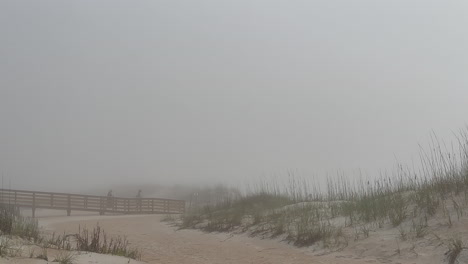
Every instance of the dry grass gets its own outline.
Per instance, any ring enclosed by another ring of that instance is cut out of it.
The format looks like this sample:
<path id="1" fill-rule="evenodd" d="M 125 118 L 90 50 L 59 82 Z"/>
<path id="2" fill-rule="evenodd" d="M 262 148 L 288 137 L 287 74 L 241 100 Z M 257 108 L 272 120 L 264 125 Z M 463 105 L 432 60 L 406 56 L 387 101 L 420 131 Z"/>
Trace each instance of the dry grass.
<path id="1" fill-rule="evenodd" d="M 236 230 L 249 232 L 253 235 L 276 237 L 283 235 L 286 240 L 298 246 L 308 246 L 321 241 L 325 245 L 333 245 L 332 241 L 347 241 L 347 236 L 342 229 L 346 227 L 352 227 L 365 238 L 369 236 L 369 226 L 383 227 L 388 226 L 395 228 L 401 239 L 406 240 L 409 234 L 416 239 L 426 236 L 428 232 L 428 221 L 443 209 L 447 222 L 452 223 L 454 218 L 451 214 L 456 213 L 456 219 L 460 219 L 465 213 L 468 203 L 468 129 L 457 137 L 459 145 L 457 150 L 446 148 L 434 135 L 427 151 L 421 147 L 421 168 L 416 170 L 400 165 L 392 175 L 380 177 L 374 180 L 362 180 L 352 181 L 343 176 L 327 179 L 327 192 L 320 192 L 320 188 L 312 188 L 302 180 L 295 180 L 291 176 L 285 185 L 272 181 L 264 181 L 256 185 L 254 189 L 232 200 L 224 200 L 215 205 L 193 208 L 182 217 L 181 228 L 196 228 L 211 232 L 228 232 Z M 409 230 L 404 228 L 402 224 L 409 226 Z"/>
<path id="2" fill-rule="evenodd" d="M 10 241 L 10 237 L 19 237 L 31 242 L 41 245 L 43 251 L 36 257 L 46 260 L 48 259 L 47 252 L 47 248 L 51 248 L 68 251 L 75 250 L 93 252 L 103 254 L 109 254 L 136 259 L 141 259 L 141 254 L 138 249 L 130 247 L 130 243 L 125 237 L 117 236 L 110 236 L 97 225 L 94 229 L 90 230 L 80 227 L 78 233 L 71 235 L 70 234 L 56 235 L 54 232 L 51 236 L 47 237 L 40 234 L 38 223 L 36 219 L 22 217 L 16 207 L 5 205 L 0 205 L 0 229 L 2 236 L 0 236 L 0 256 L 11 256 L 18 251 L 18 247 L 12 247 Z M 63 253 L 61 257 L 57 259 L 61 263 L 73 263 L 72 255 Z"/>
<path id="3" fill-rule="evenodd" d="M 141 258 L 141 254 L 139 250 L 135 248 L 130 247 L 129 241 L 124 237 L 119 236 L 109 237 L 105 231 L 98 225 L 91 230 L 85 228 L 79 228 L 79 232 L 76 234 L 74 236 L 76 244 L 76 250 L 82 251 L 93 252 L 103 254 L 108 254 L 126 257 L 138 260 Z"/>
<path id="4" fill-rule="evenodd" d="M 52 262 L 57 262 L 60 264 L 73 264 L 75 261 L 76 256 L 75 255 L 73 252 L 67 251 L 61 251 L 55 258 Z"/>
<path id="5" fill-rule="evenodd" d="M 35 242 L 40 242 L 41 239 L 39 227 L 37 220 L 32 218 L 26 217 L 21 216 L 17 207 L 10 205 L 4 204 L 0 204 L 0 228 L 1 234 L 12 236 L 17 236 L 28 240 L 32 240 Z"/>
<path id="6" fill-rule="evenodd" d="M 448 244 L 449 249 L 445 254 L 447 258 L 448 264 L 455 264 L 457 260 L 458 257 L 463 249 L 463 243 L 461 239 L 459 238 L 452 238 L 449 242 L 449 246 Z"/>

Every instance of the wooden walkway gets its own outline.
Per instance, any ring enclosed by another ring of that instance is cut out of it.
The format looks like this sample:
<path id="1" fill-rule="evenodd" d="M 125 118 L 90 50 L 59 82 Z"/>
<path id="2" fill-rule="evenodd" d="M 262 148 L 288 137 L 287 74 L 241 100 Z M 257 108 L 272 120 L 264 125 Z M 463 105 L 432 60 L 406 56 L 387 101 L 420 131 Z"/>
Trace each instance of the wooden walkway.
<path id="1" fill-rule="evenodd" d="M 128 198 L 101 196 L 85 195 L 65 193 L 44 192 L 19 190 L 0 189 L 0 204 L 8 204 L 20 207 L 32 208 L 32 216 L 35 217 L 35 210 L 40 208 L 49 209 L 66 210 L 69 216 L 72 210 L 77 211 L 87 211 L 98 212 L 101 214 L 109 213 L 116 214 L 181 214 L 185 212 L 185 201 L 180 200 L 153 198 Z"/>

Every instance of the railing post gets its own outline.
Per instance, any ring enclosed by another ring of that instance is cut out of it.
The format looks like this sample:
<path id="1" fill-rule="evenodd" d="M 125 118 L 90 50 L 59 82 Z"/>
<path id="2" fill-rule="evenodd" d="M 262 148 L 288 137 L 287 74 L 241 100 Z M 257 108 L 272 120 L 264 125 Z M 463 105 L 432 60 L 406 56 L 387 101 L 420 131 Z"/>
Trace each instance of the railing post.
<path id="1" fill-rule="evenodd" d="M 36 210 L 35 205 L 35 192 L 33 192 L 33 196 L 32 209 L 32 218 L 35 218 L 35 208 Z"/>
<path id="2" fill-rule="evenodd" d="M 153 215 L 154 213 L 154 199 L 152 199 L 151 202 L 151 211 Z"/>
<path id="3" fill-rule="evenodd" d="M 51 193 L 50 204 L 51 202 L 51 207 L 53 207 L 54 203 L 53 204 L 54 195 L 55 194 Z"/>
<path id="4" fill-rule="evenodd" d="M 87 209 L 88 199 L 87 195 L 86 197 L 85 195 L 84 204 L 84 208 Z"/>

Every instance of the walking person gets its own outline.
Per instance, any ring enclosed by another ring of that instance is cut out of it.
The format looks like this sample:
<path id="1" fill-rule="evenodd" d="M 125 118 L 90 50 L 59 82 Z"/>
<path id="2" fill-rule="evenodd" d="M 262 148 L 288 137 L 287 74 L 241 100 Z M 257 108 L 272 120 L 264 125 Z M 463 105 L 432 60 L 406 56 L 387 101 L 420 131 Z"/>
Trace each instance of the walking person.
<path id="1" fill-rule="evenodd" d="M 112 190 L 109 190 L 108 194 L 107 195 L 107 208 L 113 208 L 113 195 Z"/>
<path id="2" fill-rule="evenodd" d="M 136 196 L 137 200 L 137 206 L 140 213 L 142 209 L 142 191 L 140 188 Z"/>

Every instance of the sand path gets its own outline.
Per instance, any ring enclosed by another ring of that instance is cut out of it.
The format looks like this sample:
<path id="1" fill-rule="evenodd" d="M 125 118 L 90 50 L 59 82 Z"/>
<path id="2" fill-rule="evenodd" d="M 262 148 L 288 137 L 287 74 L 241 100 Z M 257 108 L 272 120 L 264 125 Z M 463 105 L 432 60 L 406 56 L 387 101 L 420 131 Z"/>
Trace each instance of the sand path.
<path id="1" fill-rule="evenodd" d="M 141 249 L 143 254 L 143 261 L 150 263 L 205 264 L 210 263 L 242 263 L 301 264 L 322 263 L 339 264 L 344 263 L 348 264 L 357 263 L 377 263 L 381 261 L 370 259 L 365 259 L 348 256 L 344 258 L 338 255 L 316 256 L 308 249 L 299 249 L 278 241 L 266 239 L 252 238 L 245 235 L 233 235 L 221 233 L 205 233 L 194 230 L 179 230 L 161 221 L 161 216 L 156 215 L 142 216 L 102 216 L 88 215 L 86 216 L 60 216 L 40 218 L 40 223 L 46 230 L 59 232 L 76 233 L 79 225 L 83 226 L 92 227 L 98 223 L 107 233 L 125 235 L 133 245 Z"/>

